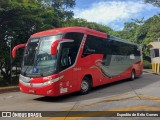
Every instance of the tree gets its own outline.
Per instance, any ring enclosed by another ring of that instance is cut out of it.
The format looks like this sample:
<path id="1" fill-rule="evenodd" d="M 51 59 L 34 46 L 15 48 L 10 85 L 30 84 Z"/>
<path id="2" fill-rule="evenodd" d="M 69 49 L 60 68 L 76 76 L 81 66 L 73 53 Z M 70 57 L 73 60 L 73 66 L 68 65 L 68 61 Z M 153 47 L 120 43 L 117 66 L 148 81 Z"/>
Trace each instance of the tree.
<path id="1" fill-rule="evenodd" d="M 77 18 L 75 19 L 73 18 L 69 20 L 64 23 L 63 26 L 65 27 L 78 26 L 85 27 L 96 30 L 107 33 L 109 34 L 113 32 L 114 31 L 110 28 L 104 25 L 99 24 L 94 22 L 88 22 L 87 20 L 79 18 Z"/>
<path id="2" fill-rule="evenodd" d="M 160 7 L 160 0 L 145 0 L 145 3 L 149 3 L 154 5 L 155 6 Z"/>
<path id="3" fill-rule="evenodd" d="M 149 52 L 149 48 L 147 46 L 149 43 L 150 42 L 157 40 L 160 36 L 160 15 L 158 15 L 160 14 L 156 15 L 152 17 L 147 20 L 144 21 L 143 18 L 140 20 L 132 20 L 132 22 L 126 23 L 125 24 L 124 29 L 121 31 L 117 31 L 116 30 L 115 35 L 121 38 L 126 39 L 133 42 L 137 43 L 142 46 L 143 52 L 143 57 L 146 61 L 146 59 L 149 60 L 150 53 Z"/>
<path id="4" fill-rule="evenodd" d="M 54 11 L 58 16 L 61 20 L 67 20 L 73 18 L 73 11 L 69 10 L 70 9 L 74 7 L 75 5 L 75 0 L 38 0 L 41 1 L 43 5 L 48 6 L 46 7 L 51 6 L 52 7 Z"/>
<path id="5" fill-rule="evenodd" d="M 26 43 L 31 34 L 35 33 L 36 32 L 55 27 L 57 27 L 59 24 L 58 18 L 51 7 L 43 7 L 43 5 L 39 2 L 36 0 L 7 0 L 3 1 L 1 0 L 0 3 L 0 51 L 0 69 L 4 79 L 7 80 L 9 80 L 10 72 L 10 66 L 9 47 L 9 41 L 11 40 L 12 47 L 20 43 Z M 14 64 L 14 60 L 13 63 L 11 64 Z"/>

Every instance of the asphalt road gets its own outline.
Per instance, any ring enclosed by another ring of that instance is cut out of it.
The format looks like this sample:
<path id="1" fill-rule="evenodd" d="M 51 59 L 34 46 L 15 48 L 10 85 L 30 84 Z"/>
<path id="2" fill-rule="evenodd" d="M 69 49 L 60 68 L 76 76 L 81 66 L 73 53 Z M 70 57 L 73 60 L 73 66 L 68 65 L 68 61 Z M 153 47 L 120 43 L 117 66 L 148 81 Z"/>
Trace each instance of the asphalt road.
<path id="1" fill-rule="evenodd" d="M 123 119 L 125 118 L 117 117 L 95 117 L 98 116 L 104 116 L 109 113 L 106 112 L 109 111 L 160 111 L 160 76 L 148 73 L 144 73 L 141 77 L 133 81 L 127 80 L 122 81 L 106 85 L 101 86 L 93 89 L 89 94 L 85 95 L 79 95 L 76 93 L 60 97 L 49 97 L 39 96 L 21 93 L 22 92 L 13 92 L 0 94 L 0 111 L 53 111 L 67 111 L 63 113 L 67 116 L 71 114 L 75 114 L 75 116 L 73 117 L 61 117 L 55 116 L 57 117 L 43 118 L 22 118 L 20 119 L 31 120 L 37 120 L 41 119 L 52 120 L 74 120 L 83 119 L 96 120 L 103 119 L 101 120 L 110 119 L 115 119 L 120 120 L 118 119 Z M 154 117 L 151 119 L 155 119 L 159 120 L 160 116 L 158 117 Z M 152 117 L 144 118 L 144 117 L 140 119 L 146 119 L 150 120 L 151 118 Z M 70 111 L 82 111 L 73 113 Z M 137 117 L 133 118 L 138 120 L 141 118 Z M 88 116 L 93 116 L 92 118 L 90 117 L 85 117 Z M 99 111 L 105 111 L 103 112 L 97 112 Z M 2 118 L 5 119 L 10 119 L 8 118 Z M 96 112 L 91 112 L 91 111 L 95 111 Z M 14 119 L 17 120 L 17 118 Z M 82 112 L 85 111 L 87 112 Z"/>

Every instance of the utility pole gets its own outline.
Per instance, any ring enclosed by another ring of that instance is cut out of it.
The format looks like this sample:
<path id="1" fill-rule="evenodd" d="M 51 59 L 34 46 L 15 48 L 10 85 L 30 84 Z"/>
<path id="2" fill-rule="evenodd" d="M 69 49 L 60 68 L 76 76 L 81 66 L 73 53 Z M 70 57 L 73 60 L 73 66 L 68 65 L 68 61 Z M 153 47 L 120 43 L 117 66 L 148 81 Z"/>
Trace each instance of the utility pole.
<path id="1" fill-rule="evenodd" d="M 10 80 L 12 86 L 12 42 L 11 44 L 12 40 L 13 37 L 8 37 L 9 48 L 10 54 Z"/>

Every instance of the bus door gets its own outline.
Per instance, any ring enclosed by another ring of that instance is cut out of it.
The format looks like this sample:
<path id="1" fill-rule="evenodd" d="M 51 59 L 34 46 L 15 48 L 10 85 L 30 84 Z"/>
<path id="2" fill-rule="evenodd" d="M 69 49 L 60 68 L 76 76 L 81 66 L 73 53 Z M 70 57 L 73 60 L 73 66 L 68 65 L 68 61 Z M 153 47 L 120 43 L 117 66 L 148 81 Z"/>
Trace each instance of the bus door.
<path id="1" fill-rule="evenodd" d="M 74 73 L 73 75 L 73 66 L 76 56 L 76 54 L 74 54 L 74 44 L 70 42 L 63 42 L 65 43 L 61 43 L 60 52 L 59 66 L 60 76 L 62 76 L 62 80 L 61 81 L 63 82 L 60 82 L 60 94 L 66 93 L 74 91 L 75 81 L 76 83 L 77 74 Z"/>

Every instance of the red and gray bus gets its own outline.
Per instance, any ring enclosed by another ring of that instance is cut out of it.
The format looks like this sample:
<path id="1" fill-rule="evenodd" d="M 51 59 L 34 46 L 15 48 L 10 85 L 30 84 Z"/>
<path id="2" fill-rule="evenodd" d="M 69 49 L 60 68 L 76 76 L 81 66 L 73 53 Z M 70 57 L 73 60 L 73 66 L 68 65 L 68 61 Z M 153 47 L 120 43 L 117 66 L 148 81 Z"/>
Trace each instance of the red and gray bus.
<path id="1" fill-rule="evenodd" d="M 12 56 L 15 57 L 16 55 L 16 50 L 19 48 L 25 47 L 23 60 L 22 63 L 21 73 L 19 79 L 19 83 L 20 91 L 26 93 L 39 95 L 50 96 L 59 96 L 79 91 L 82 94 L 86 94 L 94 87 L 113 82 L 130 78 L 132 80 L 138 77 L 142 74 L 142 59 L 141 50 L 140 46 L 134 43 L 112 36 L 108 34 L 91 29 L 82 27 L 67 27 L 65 28 L 58 28 L 40 32 L 34 34 L 29 38 L 28 42 L 24 44 L 20 44 L 14 47 L 12 51 Z"/>

